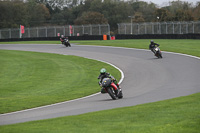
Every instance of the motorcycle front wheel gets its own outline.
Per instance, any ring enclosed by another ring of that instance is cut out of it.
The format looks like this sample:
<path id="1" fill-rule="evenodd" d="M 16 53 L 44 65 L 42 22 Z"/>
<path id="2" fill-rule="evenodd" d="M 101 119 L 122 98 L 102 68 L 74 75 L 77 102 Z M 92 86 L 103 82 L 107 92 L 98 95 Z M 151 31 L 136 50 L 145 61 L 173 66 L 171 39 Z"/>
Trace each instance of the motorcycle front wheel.
<path id="1" fill-rule="evenodd" d="M 159 58 L 162 58 L 162 55 L 160 51 L 158 54 Z"/>

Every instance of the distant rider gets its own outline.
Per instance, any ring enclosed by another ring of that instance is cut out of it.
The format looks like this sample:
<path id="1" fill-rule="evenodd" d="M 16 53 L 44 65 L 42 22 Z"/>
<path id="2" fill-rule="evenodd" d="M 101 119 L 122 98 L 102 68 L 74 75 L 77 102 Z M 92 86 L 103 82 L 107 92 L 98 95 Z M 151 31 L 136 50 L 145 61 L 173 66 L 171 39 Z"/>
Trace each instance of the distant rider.
<path id="1" fill-rule="evenodd" d="M 64 37 L 64 35 L 61 35 L 61 36 L 60 40 L 62 44 L 64 43 L 64 39 L 68 39 L 68 37 Z"/>
<path id="2" fill-rule="evenodd" d="M 101 87 L 102 85 L 102 80 L 105 78 L 111 78 L 120 91 L 121 91 L 121 88 L 117 82 L 117 80 L 109 73 L 107 73 L 105 68 L 102 68 L 100 71 L 100 75 L 98 76 L 99 82 L 98 82 Z M 101 88 L 101 93 L 106 93 L 104 89 L 105 88 Z M 119 91 L 118 90 L 118 92 L 119 92 Z"/>
<path id="3" fill-rule="evenodd" d="M 153 42 L 155 41 L 151 40 L 150 42 L 149 49 L 155 54 L 156 53 L 155 48 L 161 46 L 158 44 Z"/>

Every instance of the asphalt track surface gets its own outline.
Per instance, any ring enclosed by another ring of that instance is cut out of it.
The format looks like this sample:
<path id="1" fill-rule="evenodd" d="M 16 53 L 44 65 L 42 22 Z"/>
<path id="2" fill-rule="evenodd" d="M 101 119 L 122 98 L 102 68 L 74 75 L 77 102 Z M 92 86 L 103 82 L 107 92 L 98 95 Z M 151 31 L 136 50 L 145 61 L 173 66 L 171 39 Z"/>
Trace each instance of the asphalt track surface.
<path id="1" fill-rule="evenodd" d="M 94 59 L 105 61 L 110 63 L 116 66 L 123 71 L 124 75 L 124 79 L 121 85 L 123 90 L 124 98 L 119 100 L 112 100 L 109 95 L 100 93 L 80 99 L 65 102 L 31 109 L 15 112 L 4 114 L 0 114 L 0 125 L 4 125 L 24 122 L 65 116 L 82 114 L 85 113 L 122 107 L 128 106 L 132 106 L 140 104 L 158 101 L 177 97 L 184 96 L 195 93 L 200 92 L 200 59 L 196 57 L 185 55 L 167 52 L 163 52 L 163 59 L 158 59 L 148 50 L 144 50 L 124 48 L 112 47 L 90 46 L 72 45 L 72 47 L 67 48 L 61 45 L 35 44 L 8 44 L 6 45 L 0 45 L 0 49 L 15 50 L 32 51 L 50 53 L 54 53 L 68 55 L 74 55 Z"/>

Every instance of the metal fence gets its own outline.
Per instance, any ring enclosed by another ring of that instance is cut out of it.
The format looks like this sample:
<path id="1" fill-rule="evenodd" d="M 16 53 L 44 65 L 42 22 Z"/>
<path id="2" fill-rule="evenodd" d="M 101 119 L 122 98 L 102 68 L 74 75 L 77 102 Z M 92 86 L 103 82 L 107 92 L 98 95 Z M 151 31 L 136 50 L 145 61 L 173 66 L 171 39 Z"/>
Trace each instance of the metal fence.
<path id="1" fill-rule="evenodd" d="M 86 34 L 89 35 L 104 35 L 102 34 L 110 35 L 110 26 L 107 24 L 101 24 L 97 25 L 74 25 L 60 26 L 42 27 L 24 28 L 25 32 L 26 33 L 22 34 L 21 38 L 26 38 L 43 37 L 55 37 L 63 35 L 66 36 L 81 36 Z M 13 29 L 0 29 L 0 39 L 18 38 L 20 38 L 20 28 L 17 28 Z"/>
<path id="2" fill-rule="evenodd" d="M 195 21 L 197 22 L 191 21 L 186 21 L 184 22 L 158 22 L 134 23 L 122 23 L 118 24 L 118 34 L 133 34 L 137 35 L 142 34 L 189 34 L 191 33 L 196 34 L 200 34 L 200 21 Z"/>

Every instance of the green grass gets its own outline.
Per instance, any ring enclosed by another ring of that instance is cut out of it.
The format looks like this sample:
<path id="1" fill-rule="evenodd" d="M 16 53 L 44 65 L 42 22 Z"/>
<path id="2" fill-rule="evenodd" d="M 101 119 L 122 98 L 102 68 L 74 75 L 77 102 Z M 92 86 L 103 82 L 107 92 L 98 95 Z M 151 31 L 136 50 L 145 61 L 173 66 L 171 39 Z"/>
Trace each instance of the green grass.
<path id="1" fill-rule="evenodd" d="M 0 50 L 0 63 L 1 61 L 0 70 L 0 113 L 4 113 L 14 111 L 41 106 L 73 99 L 78 98 L 92 94 L 100 91 L 100 87 L 99 87 L 97 82 L 97 78 L 99 74 L 99 70 L 104 67 L 118 79 L 120 78 L 120 72 L 116 69 L 107 64 L 97 61 L 80 57 L 72 56 L 67 56 L 63 55 L 42 53 L 30 52 L 16 51 Z"/>
<path id="2" fill-rule="evenodd" d="M 56 132 L 62 133 L 67 132 L 78 132 L 85 133 L 92 132 L 103 133 L 101 132 L 110 133 L 116 132 L 125 133 L 189 133 L 199 133 L 200 129 L 200 99 L 200 92 L 195 94 L 191 95 L 168 100 L 145 104 L 135 106 L 102 111 L 90 113 L 74 116 L 70 116 L 53 119 L 43 120 L 10 125 L 4 126 L 0 126 L 0 132 L 7 133 L 14 133 L 33 132 L 42 133 L 49 132 L 47 133 Z M 176 39 L 178 40 L 155 39 L 154 41 L 161 45 L 161 50 L 170 51 L 188 54 L 200 57 L 200 40 L 191 40 L 183 39 L 185 40 Z M 72 43 L 76 43 L 82 45 L 99 45 L 110 46 L 125 47 L 147 49 L 150 39 L 138 39 L 134 40 L 125 40 L 103 41 L 71 41 Z"/>
<path id="3" fill-rule="evenodd" d="M 200 96 L 200 92 L 186 97 L 182 97 L 153 103 L 139 105 L 132 107 L 127 107 L 115 109 L 96 112 L 79 115 L 63 117 L 59 118 L 36 121 L 29 122 L 11 125 L 4 126 L 0 126 L 0 131 L 3 133 L 56 133 L 54 132 L 63 133 L 69 132 L 72 133 L 114 133 L 112 132 L 121 133 L 182 133 L 199 133 L 200 129 L 200 115 L 199 108 L 200 102 L 199 98 Z"/>

